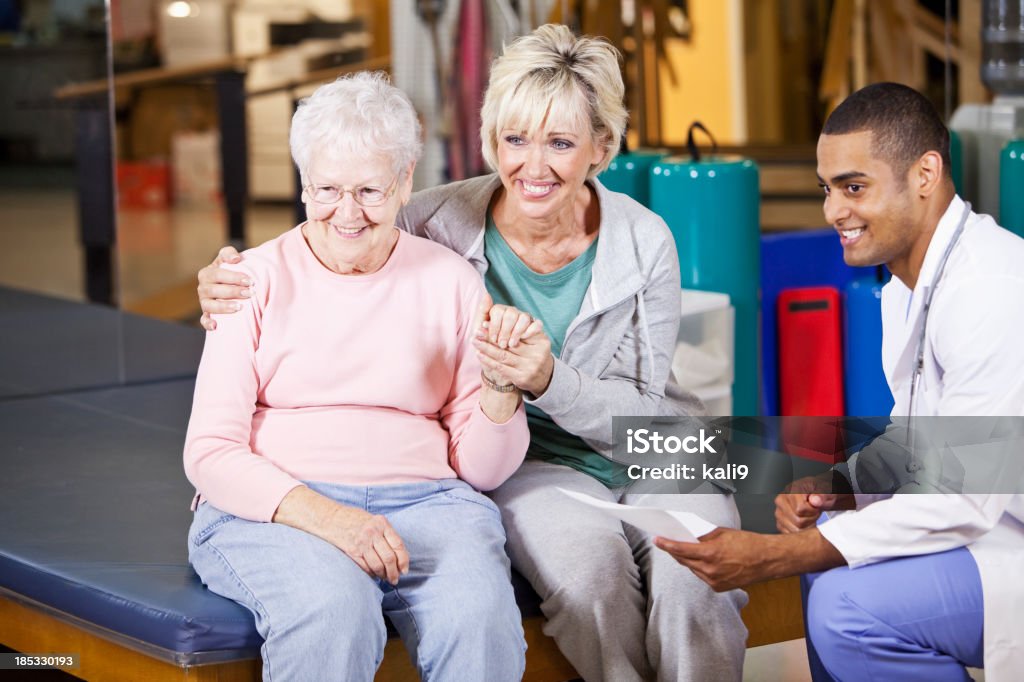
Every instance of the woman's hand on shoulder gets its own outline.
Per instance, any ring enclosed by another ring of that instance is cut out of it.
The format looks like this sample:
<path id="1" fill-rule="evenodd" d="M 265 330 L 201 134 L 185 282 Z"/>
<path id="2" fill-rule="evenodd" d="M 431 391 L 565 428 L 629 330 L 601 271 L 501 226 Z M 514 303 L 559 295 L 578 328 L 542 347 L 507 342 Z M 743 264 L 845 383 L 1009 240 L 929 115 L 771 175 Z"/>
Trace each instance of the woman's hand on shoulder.
<path id="1" fill-rule="evenodd" d="M 200 322 L 207 331 L 216 330 L 216 323 L 210 314 L 229 314 L 237 311 L 242 307 L 238 300 L 252 296 L 249 288 L 252 283 L 247 276 L 242 273 L 221 268 L 223 264 L 241 263 L 242 257 L 234 247 L 226 246 L 221 249 L 213 262 L 199 271 L 197 292 L 203 313 Z"/>

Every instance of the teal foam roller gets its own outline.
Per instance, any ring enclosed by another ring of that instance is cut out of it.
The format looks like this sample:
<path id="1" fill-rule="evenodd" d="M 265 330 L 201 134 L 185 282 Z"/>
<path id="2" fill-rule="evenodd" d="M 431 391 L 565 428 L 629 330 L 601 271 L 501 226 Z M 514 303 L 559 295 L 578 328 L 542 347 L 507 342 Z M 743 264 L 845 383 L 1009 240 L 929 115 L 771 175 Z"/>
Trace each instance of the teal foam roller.
<path id="1" fill-rule="evenodd" d="M 736 312 L 735 337 L 735 382 L 733 388 L 733 415 L 758 415 L 759 352 L 760 215 L 759 170 L 753 161 L 736 157 L 710 156 L 694 162 L 690 157 L 667 157 L 652 166 L 650 178 L 651 209 L 664 219 L 673 233 L 679 255 L 683 288 L 728 293 Z"/>
<path id="2" fill-rule="evenodd" d="M 644 206 L 650 207 L 649 184 L 650 170 L 653 164 L 667 156 L 667 151 L 647 150 L 640 149 L 624 154 L 619 154 L 599 177 L 600 181 L 609 189 L 626 194 Z"/>
<path id="3" fill-rule="evenodd" d="M 1009 142 L 1001 152 L 1000 163 L 1000 206 L 999 221 L 1002 226 L 1018 235 L 1024 237 L 1024 139 L 1017 139 Z"/>
<path id="4" fill-rule="evenodd" d="M 964 191 L 963 186 L 963 145 L 960 136 L 956 131 L 950 130 L 950 140 L 951 174 L 956 192 L 962 196 Z"/>

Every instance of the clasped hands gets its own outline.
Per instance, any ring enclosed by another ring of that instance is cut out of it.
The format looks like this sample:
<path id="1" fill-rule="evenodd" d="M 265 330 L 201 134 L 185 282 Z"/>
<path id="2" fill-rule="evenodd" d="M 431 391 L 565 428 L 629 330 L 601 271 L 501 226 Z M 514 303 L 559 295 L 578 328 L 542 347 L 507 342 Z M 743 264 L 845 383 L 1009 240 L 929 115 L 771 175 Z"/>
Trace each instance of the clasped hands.
<path id="1" fill-rule="evenodd" d="M 837 472 L 829 471 L 818 476 L 811 476 L 799 479 L 788 485 L 783 493 L 776 496 L 775 503 L 775 516 L 777 529 L 784 534 L 796 533 L 815 526 L 823 511 L 856 509 L 855 498 L 847 480 Z"/>
<path id="2" fill-rule="evenodd" d="M 478 308 L 474 326 L 475 332 L 473 343 L 485 377 L 497 384 L 513 384 L 522 391 L 538 396 L 544 393 L 550 382 L 554 367 L 550 339 L 543 330 L 542 322 L 515 307 L 493 303 L 489 295 L 485 295 Z"/>

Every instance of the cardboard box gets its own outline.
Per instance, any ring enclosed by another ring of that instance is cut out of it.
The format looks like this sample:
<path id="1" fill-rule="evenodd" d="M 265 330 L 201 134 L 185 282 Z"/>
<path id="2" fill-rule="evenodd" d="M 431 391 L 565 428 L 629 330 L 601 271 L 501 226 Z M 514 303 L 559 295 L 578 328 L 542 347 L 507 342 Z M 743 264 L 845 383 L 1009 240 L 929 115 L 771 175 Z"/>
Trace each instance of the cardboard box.
<path id="1" fill-rule="evenodd" d="M 250 195 L 254 198 L 262 200 L 277 200 L 290 201 L 295 199 L 297 181 L 294 168 L 289 157 L 284 155 L 262 154 L 252 156 L 250 163 Z"/>
<path id="2" fill-rule="evenodd" d="M 205 204 L 219 202 L 221 192 L 220 135 L 216 131 L 196 132 L 187 131 L 175 134 L 172 141 L 172 171 L 175 202 L 181 204 Z"/>
<path id="3" fill-rule="evenodd" d="M 176 84 L 150 87 L 139 90 L 134 103 L 130 110 L 129 147 L 122 155 L 126 158 L 136 160 L 157 157 L 169 159 L 171 151 L 171 141 L 175 133 L 186 131 L 198 131 L 216 129 L 218 124 L 216 96 L 213 88 L 200 85 Z"/>

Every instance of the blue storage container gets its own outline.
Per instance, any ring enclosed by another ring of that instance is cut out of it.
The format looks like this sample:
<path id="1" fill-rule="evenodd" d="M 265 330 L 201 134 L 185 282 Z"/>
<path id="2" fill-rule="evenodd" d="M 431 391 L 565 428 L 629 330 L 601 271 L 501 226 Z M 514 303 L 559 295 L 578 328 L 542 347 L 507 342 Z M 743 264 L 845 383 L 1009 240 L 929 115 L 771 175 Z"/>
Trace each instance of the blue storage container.
<path id="1" fill-rule="evenodd" d="M 884 416 L 890 414 L 894 401 L 883 373 L 881 347 L 882 337 L 881 302 L 882 283 L 872 277 L 849 282 L 844 289 L 844 369 L 846 413 L 852 416 Z"/>
<path id="2" fill-rule="evenodd" d="M 776 305 L 779 294 L 783 289 L 822 286 L 832 286 L 842 291 L 851 280 L 874 276 L 875 268 L 853 268 L 845 264 L 839 239 L 834 229 L 827 228 L 818 230 L 805 230 L 765 235 L 761 238 L 761 320 L 762 327 L 761 372 L 761 412 L 765 415 L 779 415 L 778 349 L 777 338 L 778 331 Z"/>

